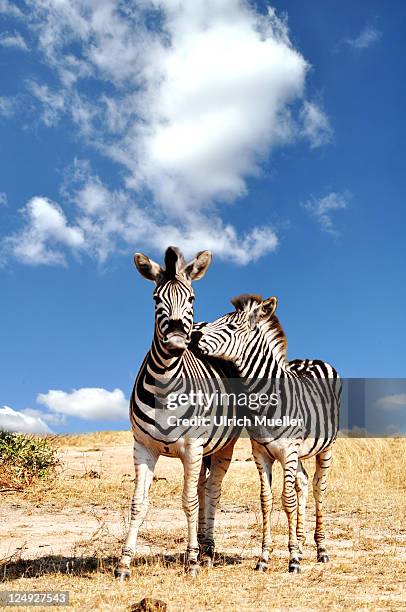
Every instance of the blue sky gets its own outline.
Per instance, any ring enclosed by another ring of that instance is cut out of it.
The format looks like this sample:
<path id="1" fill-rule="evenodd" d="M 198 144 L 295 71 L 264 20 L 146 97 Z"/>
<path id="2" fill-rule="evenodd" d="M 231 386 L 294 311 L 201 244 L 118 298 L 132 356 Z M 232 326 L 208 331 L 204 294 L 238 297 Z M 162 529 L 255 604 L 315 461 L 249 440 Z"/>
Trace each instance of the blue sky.
<path id="1" fill-rule="evenodd" d="M 229 299 L 240 292 L 254 292 L 279 297 L 278 314 L 287 334 L 289 358 L 322 358 L 335 365 L 343 377 L 404 377 L 405 373 L 404 277 L 406 176 L 404 170 L 406 129 L 405 6 L 401 1 L 340 2 L 300 1 L 242 4 L 236 0 L 115 2 L 83 0 L 14 2 L 0 0 L 0 196 L 1 356 L 0 423 L 26 430 L 79 431 L 127 427 L 126 406 L 135 375 L 153 334 L 152 285 L 138 275 L 132 260 L 133 251 L 141 250 L 159 261 L 167 244 L 179 244 L 188 256 L 209 247 L 215 259 L 206 277 L 196 284 L 196 320 L 210 320 L 230 310 Z M 389 423 L 397 422 L 405 410 L 406 398 L 400 390 L 384 410 Z"/>

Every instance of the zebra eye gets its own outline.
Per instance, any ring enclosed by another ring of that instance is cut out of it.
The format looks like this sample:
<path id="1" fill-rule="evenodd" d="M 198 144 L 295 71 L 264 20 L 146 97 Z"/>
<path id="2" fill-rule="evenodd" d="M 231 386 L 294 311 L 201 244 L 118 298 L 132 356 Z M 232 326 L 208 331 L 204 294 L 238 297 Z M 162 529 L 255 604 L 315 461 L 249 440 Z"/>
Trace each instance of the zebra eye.
<path id="1" fill-rule="evenodd" d="M 195 296 L 191 295 L 188 299 L 189 303 L 194 303 L 195 299 Z"/>
<path id="2" fill-rule="evenodd" d="M 237 330 L 237 326 L 235 324 L 231 323 L 229 323 L 227 327 L 228 327 L 229 330 L 233 331 Z"/>

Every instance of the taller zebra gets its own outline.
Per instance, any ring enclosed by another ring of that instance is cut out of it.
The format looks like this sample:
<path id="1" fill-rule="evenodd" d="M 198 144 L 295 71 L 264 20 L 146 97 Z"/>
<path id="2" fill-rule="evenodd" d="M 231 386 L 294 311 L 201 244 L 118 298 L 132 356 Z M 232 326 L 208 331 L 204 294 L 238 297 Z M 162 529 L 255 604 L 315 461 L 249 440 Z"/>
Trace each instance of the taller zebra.
<path id="1" fill-rule="evenodd" d="M 267 567 L 271 543 L 270 516 L 272 505 L 271 483 L 274 459 L 280 460 L 284 473 L 282 503 L 288 518 L 289 532 L 289 572 L 299 572 L 301 553 L 298 538 L 304 540 L 303 520 L 306 497 L 307 476 L 302 467 L 300 459 L 316 456 L 316 468 L 313 485 L 316 508 L 316 521 L 315 538 L 318 562 L 328 562 L 325 540 L 322 507 L 328 472 L 332 457 L 332 445 L 337 435 L 341 386 L 336 370 L 330 365 L 318 360 L 309 360 L 288 362 L 286 353 L 287 345 L 286 337 L 278 320 L 274 314 L 278 300 L 273 297 L 264 301 L 258 295 L 243 295 L 231 300 L 236 310 L 199 329 L 198 346 L 202 353 L 231 361 L 236 367 L 243 381 L 248 398 L 262 394 L 270 398 L 272 393 L 277 392 L 278 402 L 268 401 L 264 411 L 270 420 L 275 419 L 275 424 L 264 425 L 259 418 L 255 419 L 255 411 L 248 410 L 252 425 L 247 428 L 251 441 L 254 458 L 260 475 L 263 522 L 262 554 L 257 567 L 262 570 Z M 283 424 L 283 416 L 289 417 L 289 424 Z"/>
<path id="2" fill-rule="evenodd" d="M 184 470 L 184 483 L 182 501 L 188 524 L 188 539 L 185 563 L 189 573 L 196 574 L 200 541 L 207 564 L 212 559 L 214 552 L 214 518 L 217 501 L 220 495 L 222 480 L 230 464 L 234 444 L 238 433 L 231 427 L 216 431 L 211 428 L 177 428 L 169 425 L 168 397 L 171 392 L 177 395 L 195 390 L 209 393 L 226 391 L 225 385 L 228 369 L 220 362 L 197 356 L 188 349 L 193 327 L 194 293 L 191 282 L 203 278 L 211 262 L 211 252 L 205 251 L 199 252 L 193 261 L 187 264 L 177 247 L 170 247 L 166 250 L 164 268 L 141 253 L 134 255 L 135 265 L 142 276 L 155 282 L 156 286 L 153 296 L 155 303 L 155 329 L 151 348 L 145 357 L 135 381 L 130 403 L 130 417 L 134 441 L 135 488 L 131 508 L 130 527 L 115 576 L 121 580 L 129 577 L 131 561 L 135 553 L 138 531 L 147 513 L 149 490 L 157 460 L 160 455 L 181 458 Z M 210 457 L 210 472 L 208 478 L 204 468 L 203 457 Z M 202 413 L 205 406 L 199 404 L 193 408 L 193 414 Z M 183 416 L 190 416 L 190 405 L 182 407 Z M 234 406 L 230 406 L 230 416 L 234 415 Z M 199 516 L 199 534 L 196 528 Z"/>

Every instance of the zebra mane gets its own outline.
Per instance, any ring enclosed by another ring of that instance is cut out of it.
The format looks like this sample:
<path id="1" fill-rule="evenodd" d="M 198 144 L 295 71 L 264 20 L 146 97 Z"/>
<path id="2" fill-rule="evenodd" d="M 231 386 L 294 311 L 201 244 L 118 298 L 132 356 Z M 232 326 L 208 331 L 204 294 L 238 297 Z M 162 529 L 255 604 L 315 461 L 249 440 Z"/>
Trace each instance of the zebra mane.
<path id="1" fill-rule="evenodd" d="M 252 307 L 263 302 L 262 296 L 258 294 L 242 294 L 231 299 L 231 303 L 235 308 L 237 310 L 244 310 L 248 311 L 252 309 Z"/>
<path id="2" fill-rule="evenodd" d="M 183 267 L 186 263 L 184 258 L 180 250 L 177 247 L 171 246 L 167 248 L 165 255 L 165 265 L 164 276 L 165 280 L 173 280 L 178 273 Z"/>
<path id="3" fill-rule="evenodd" d="M 284 355 L 287 360 L 287 348 L 288 344 L 287 340 L 286 335 L 281 324 L 279 320 L 274 313 L 271 318 L 266 322 L 268 329 L 274 331 L 275 335 L 279 339 L 281 346 L 281 351 Z"/>

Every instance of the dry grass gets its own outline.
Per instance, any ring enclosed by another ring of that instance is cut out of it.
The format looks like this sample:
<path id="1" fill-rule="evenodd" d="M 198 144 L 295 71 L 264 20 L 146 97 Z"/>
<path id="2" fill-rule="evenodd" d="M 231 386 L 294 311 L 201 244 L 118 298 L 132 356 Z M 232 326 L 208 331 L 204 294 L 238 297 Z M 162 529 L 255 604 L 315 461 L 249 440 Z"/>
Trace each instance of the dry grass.
<path id="1" fill-rule="evenodd" d="M 316 563 L 312 535 L 314 514 L 311 494 L 308 503 L 308 538 L 300 576 L 287 574 L 287 546 L 286 521 L 280 506 L 281 472 L 275 469 L 273 529 L 275 547 L 269 572 L 263 576 L 253 570 L 260 543 L 260 517 L 256 468 L 251 460 L 248 440 L 239 441 L 234 460 L 226 478 L 218 517 L 216 566 L 193 580 L 184 575 L 181 562 L 185 544 L 185 521 L 180 507 L 181 465 L 177 460 L 160 459 L 152 488 L 149 518 L 140 533 L 140 553 L 134 564 L 132 579 L 126 584 L 114 582 L 113 571 L 126 527 L 128 506 L 132 491 L 131 436 L 128 432 L 101 432 L 96 434 L 59 438 L 58 443 L 65 468 L 52 483 L 39 483 L 24 492 L 13 492 L 2 499 L 2 509 L 11 520 L 3 535 L 8 537 L 8 559 L 2 563 L 3 589 L 70 590 L 73 610 L 125 610 L 145 596 L 167 601 L 170 610 L 200 610 L 339 609 L 406 609 L 405 585 L 406 553 L 406 440 L 340 439 L 336 443 L 326 508 L 326 517 L 331 563 L 325 566 Z M 24 539 L 29 549 L 15 551 Z M 312 462 L 307 462 L 308 472 L 312 473 Z M 100 478 L 89 477 L 95 471 Z"/>
<path id="2" fill-rule="evenodd" d="M 60 448 L 65 448 L 78 447 L 84 449 L 94 449 L 98 447 L 114 446 L 123 445 L 127 445 L 132 443 L 132 433 L 129 431 L 102 431 L 98 432 L 70 435 L 60 435 L 53 437 L 53 441 L 56 446 Z"/>

